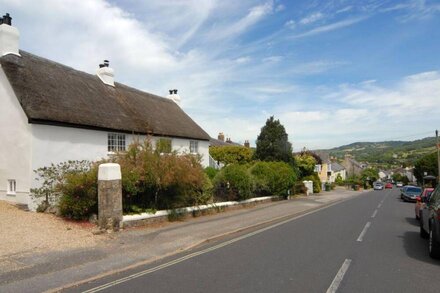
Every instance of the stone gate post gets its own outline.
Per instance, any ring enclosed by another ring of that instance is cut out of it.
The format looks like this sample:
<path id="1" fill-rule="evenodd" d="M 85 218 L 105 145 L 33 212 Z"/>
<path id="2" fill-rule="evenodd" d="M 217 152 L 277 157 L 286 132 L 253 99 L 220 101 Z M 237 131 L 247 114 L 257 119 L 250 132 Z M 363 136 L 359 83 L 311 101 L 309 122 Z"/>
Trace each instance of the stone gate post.
<path id="1" fill-rule="evenodd" d="M 121 170 L 119 164 L 111 163 L 108 163 L 99 165 L 98 176 L 98 225 L 100 229 L 111 229 L 116 232 L 121 226 L 123 214 L 122 209 L 122 193 Z"/>

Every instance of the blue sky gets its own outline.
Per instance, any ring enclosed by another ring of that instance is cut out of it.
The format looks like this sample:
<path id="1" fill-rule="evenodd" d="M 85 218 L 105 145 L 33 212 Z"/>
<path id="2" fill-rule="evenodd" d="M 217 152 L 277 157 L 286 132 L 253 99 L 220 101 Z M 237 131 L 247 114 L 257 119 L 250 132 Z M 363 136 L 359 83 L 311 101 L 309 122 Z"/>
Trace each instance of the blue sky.
<path id="1" fill-rule="evenodd" d="M 220 132 L 238 142 L 250 140 L 253 144 L 268 116 L 274 115 L 285 126 L 295 150 L 333 147 L 357 141 L 410 140 L 431 135 L 440 124 L 440 8 L 440 1 L 426 0 L 383 1 L 371 0 L 307 1 L 253 0 L 230 1 L 210 0 L 89 1 L 57 0 L 0 0 L 0 7 L 13 16 L 13 23 L 21 32 L 20 47 L 25 50 L 93 74 L 103 59 L 109 59 L 118 81 L 165 97 L 169 88 L 177 88 L 182 99 L 182 108 L 214 138 Z"/>

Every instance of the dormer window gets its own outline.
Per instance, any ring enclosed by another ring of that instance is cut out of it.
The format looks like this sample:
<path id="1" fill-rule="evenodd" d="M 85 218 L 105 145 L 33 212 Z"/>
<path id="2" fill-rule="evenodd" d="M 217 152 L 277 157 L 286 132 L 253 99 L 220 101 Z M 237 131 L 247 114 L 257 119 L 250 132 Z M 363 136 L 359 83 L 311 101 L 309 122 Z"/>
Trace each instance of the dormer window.
<path id="1" fill-rule="evenodd" d="M 112 133 L 108 133 L 108 152 L 118 152 L 125 151 L 126 149 L 126 141 L 125 134 Z"/>

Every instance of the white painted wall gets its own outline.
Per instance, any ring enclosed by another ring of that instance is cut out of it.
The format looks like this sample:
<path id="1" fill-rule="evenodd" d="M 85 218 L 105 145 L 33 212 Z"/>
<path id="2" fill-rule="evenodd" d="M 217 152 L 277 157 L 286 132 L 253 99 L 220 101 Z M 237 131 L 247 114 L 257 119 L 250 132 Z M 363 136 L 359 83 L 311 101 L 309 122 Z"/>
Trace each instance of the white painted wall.
<path id="1" fill-rule="evenodd" d="M 13 91 L 5 75 L 3 70 L 0 65 L 0 159 L 0 200 L 5 200 L 27 204 L 28 202 L 28 194 L 31 183 L 31 146 L 32 142 L 30 132 L 31 134 L 30 126 L 28 120 Z M 7 188 L 7 179 L 16 179 L 16 195 L 10 195 L 6 194 Z"/>

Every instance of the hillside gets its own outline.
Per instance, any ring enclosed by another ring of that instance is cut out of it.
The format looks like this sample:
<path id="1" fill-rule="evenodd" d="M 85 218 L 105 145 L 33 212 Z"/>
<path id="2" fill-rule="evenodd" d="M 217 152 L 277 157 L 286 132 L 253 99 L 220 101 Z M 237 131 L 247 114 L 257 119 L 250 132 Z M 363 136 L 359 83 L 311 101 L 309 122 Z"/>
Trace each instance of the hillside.
<path id="1" fill-rule="evenodd" d="M 324 150 L 319 150 L 327 152 L 332 156 L 343 159 L 345 154 L 352 154 L 358 161 L 365 162 L 382 167 L 386 168 L 403 165 L 411 165 L 419 158 L 424 155 L 435 151 L 436 139 L 435 137 L 428 137 L 419 140 L 411 141 L 395 141 L 373 142 L 357 142 L 335 148 Z"/>

